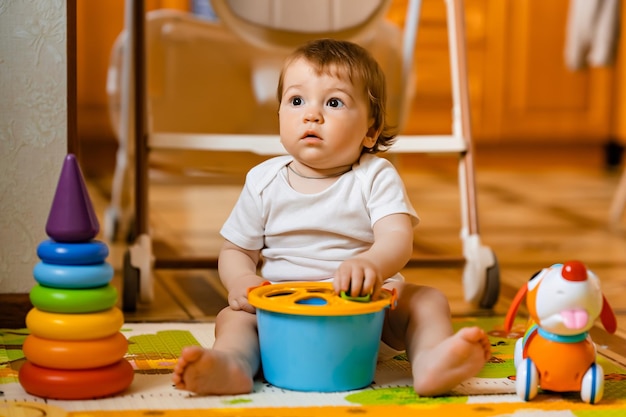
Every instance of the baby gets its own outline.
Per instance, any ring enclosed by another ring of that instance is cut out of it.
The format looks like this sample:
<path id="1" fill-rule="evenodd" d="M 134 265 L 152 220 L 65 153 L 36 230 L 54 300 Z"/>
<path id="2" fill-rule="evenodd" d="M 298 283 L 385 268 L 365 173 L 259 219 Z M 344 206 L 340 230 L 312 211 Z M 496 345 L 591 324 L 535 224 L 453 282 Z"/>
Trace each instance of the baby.
<path id="1" fill-rule="evenodd" d="M 407 283 L 399 273 L 412 256 L 413 228 L 419 222 L 399 175 L 391 163 L 375 155 L 392 145 L 396 133 L 385 122 L 386 91 L 384 74 L 372 56 L 360 46 L 349 42 L 322 38 L 302 46 L 285 61 L 278 85 L 280 139 L 288 154 L 265 161 L 250 171 L 239 199 L 221 230 L 225 240 L 219 256 L 219 275 L 228 292 L 228 305 L 216 318 L 215 342 L 212 348 L 185 347 L 174 370 L 173 381 L 177 388 L 201 394 L 240 394 L 252 392 L 254 379 L 260 371 L 260 355 L 255 310 L 247 301 L 247 290 L 266 281 L 332 281 L 335 292 L 345 291 L 354 296 L 370 294 L 375 299 L 383 288 L 396 290 L 398 295 L 397 309 L 386 311 L 381 348 L 406 352 L 411 364 L 415 393 L 424 396 L 440 395 L 478 373 L 490 356 L 490 343 L 484 331 L 475 326 L 453 332 L 447 298 L 436 289 Z"/>

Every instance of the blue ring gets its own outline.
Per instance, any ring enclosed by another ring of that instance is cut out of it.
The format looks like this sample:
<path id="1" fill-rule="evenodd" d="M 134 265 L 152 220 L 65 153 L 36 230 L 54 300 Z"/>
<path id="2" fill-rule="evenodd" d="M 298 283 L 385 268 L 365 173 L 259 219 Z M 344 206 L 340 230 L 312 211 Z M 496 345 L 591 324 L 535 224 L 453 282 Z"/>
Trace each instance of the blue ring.
<path id="1" fill-rule="evenodd" d="M 43 262 L 39 262 L 34 268 L 33 273 L 35 279 L 39 284 L 50 287 L 59 288 L 90 288 L 102 286 L 110 283 L 114 275 L 114 271 L 112 266 L 106 262 L 94 265 L 56 265 Z"/>
<path id="2" fill-rule="evenodd" d="M 38 245 L 37 252 L 38 257 L 43 261 L 50 264 L 73 265 L 85 265 L 96 264 L 104 262 L 109 254 L 109 250 L 107 245 L 101 241 L 93 240 L 88 242 L 70 243 L 66 243 L 56 242 L 49 239 L 43 241 Z"/>

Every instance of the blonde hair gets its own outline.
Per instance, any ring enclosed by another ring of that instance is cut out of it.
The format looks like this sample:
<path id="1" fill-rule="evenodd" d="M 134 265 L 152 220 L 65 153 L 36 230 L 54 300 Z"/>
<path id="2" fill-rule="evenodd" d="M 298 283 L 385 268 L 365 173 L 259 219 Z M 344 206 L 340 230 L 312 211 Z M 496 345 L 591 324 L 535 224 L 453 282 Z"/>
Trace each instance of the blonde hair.
<path id="1" fill-rule="evenodd" d="M 332 39 L 319 39 L 307 43 L 300 47 L 289 56 L 285 62 L 278 81 L 277 96 L 280 105 L 282 98 L 285 69 L 297 59 L 304 59 L 315 67 L 319 74 L 327 74 L 338 77 L 347 76 L 351 83 L 362 85 L 369 100 L 370 115 L 374 120 L 372 128 L 380 133 L 375 144 L 370 148 L 363 147 L 362 153 L 376 153 L 385 151 L 393 144 L 396 134 L 395 128 L 386 124 L 386 89 L 385 76 L 380 66 L 367 50 L 360 46 L 351 42 Z"/>

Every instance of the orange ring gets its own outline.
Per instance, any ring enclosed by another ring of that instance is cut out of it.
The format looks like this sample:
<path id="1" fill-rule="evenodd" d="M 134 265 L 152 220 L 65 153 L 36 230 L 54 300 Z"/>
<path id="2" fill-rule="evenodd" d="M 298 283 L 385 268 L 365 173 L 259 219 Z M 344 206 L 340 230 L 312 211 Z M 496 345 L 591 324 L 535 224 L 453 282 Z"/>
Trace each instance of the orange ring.
<path id="1" fill-rule="evenodd" d="M 134 371 L 131 365 L 125 360 L 121 360 L 114 364 L 104 367 L 82 370 L 65 370 L 44 368 L 27 361 L 21 367 L 19 373 L 19 381 L 25 391 L 32 395 L 44 398 L 67 400 L 89 399 L 105 397 L 121 392 L 131 385 L 134 375 Z"/>
<path id="2" fill-rule="evenodd" d="M 54 340 L 42 338 L 31 334 L 24 341 L 22 349 L 27 360 L 41 367 L 60 369 L 85 369 L 103 367 L 117 362 L 123 359 L 128 349 L 128 341 L 122 333 L 118 332 L 111 336 L 99 339 L 87 340 Z"/>
<path id="3" fill-rule="evenodd" d="M 40 310 L 36 308 L 31 309 L 27 315 L 26 320 L 26 325 L 31 333 L 42 338 L 57 340 L 88 340 L 102 338 L 110 336 L 119 331 L 123 325 L 124 319 L 123 314 L 119 308 L 113 306 L 113 308 L 95 313 L 75 314 L 65 314 L 46 312 Z"/>

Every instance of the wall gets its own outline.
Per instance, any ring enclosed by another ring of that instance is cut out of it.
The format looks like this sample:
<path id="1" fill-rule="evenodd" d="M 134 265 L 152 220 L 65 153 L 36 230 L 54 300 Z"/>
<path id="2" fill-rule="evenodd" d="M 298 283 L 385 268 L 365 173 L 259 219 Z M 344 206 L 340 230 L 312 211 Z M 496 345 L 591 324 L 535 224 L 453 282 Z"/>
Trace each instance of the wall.
<path id="1" fill-rule="evenodd" d="M 35 282 L 31 271 L 37 262 L 36 247 L 45 237 L 45 224 L 67 146 L 66 17 L 66 0 L 1 0 L 0 5 L 0 293 L 28 293 Z"/>

